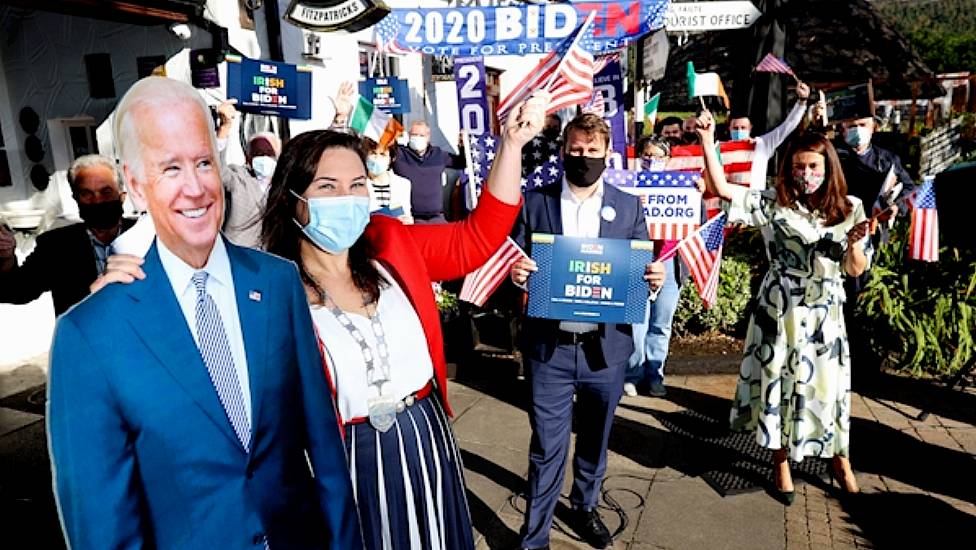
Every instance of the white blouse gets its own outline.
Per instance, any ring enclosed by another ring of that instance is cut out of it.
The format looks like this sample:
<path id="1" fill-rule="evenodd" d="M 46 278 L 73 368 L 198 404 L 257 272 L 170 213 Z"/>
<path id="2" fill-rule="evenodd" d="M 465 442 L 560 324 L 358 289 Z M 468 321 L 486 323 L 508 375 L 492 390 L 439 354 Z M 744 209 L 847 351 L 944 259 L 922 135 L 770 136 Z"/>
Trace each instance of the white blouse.
<path id="1" fill-rule="evenodd" d="M 381 291 L 378 307 L 378 313 L 388 346 L 391 382 L 384 384 L 384 392 L 400 399 L 421 389 L 433 376 L 433 366 L 420 319 L 405 294 L 396 281 L 381 264 L 373 262 L 390 285 Z M 337 320 L 329 309 L 321 306 L 311 306 L 311 316 L 324 345 L 329 372 L 337 391 L 336 400 L 341 416 L 345 419 L 368 416 L 367 399 L 378 395 L 377 387 L 367 384 L 366 366 L 359 344 Z M 360 314 L 345 312 L 363 335 L 376 357 L 375 368 L 380 369 L 379 357 L 376 351 L 376 338 L 368 318 Z"/>

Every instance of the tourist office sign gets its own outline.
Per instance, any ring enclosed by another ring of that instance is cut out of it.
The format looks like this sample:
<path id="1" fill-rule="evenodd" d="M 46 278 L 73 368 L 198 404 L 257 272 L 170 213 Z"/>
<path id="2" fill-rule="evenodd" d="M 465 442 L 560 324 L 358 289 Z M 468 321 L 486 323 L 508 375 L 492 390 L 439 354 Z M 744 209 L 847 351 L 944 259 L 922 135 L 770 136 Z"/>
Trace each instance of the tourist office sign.
<path id="1" fill-rule="evenodd" d="M 528 315 L 541 318 L 598 323 L 639 323 L 644 321 L 648 296 L 648 283 L 643 279 L 646 267 L 653 259 L 653 244 L 649 241 L 600 238 L 585 238 L 536 233 L 532 235 L 532 257 L 538 265 L 538 271 L 528 279 Z"/>
<path id="2" fill-rule="evenodd" d="M 753 25 L 762 14 L 750 1 L 716 1 L 714 2 L 671 2 L 666 17 L 665 27 L 667 31 L 676 32 L 682 31 L 687 32 L 725 30 L 747 28 Z"/>
<path id="3" fill-rule="evenodd" d="M 434 55 L 467 56 L 543 54 L 554 50 L 560 41 L 577 29 L 591 12 L 595 13 L 592 30 L 581 42 L 582 47 L 595 54 L 623 48 L 641 36 L 663 27 L 668 0 L 591 0 L 553 4 L 526 4 L 494 7 L 396 8 L 377 26 L 378 40 L 391 51 Z"/>
<path id="4" fill-rule="evenodd" d="M 299 27 L 315 31 L 328 32 L 339 30 L 354 32 L 367 28 L 375 24 L 385 17 L 389 11 L 386 5 L 380 0 L 292 0 L 284 18 L 289 22 Z"/>

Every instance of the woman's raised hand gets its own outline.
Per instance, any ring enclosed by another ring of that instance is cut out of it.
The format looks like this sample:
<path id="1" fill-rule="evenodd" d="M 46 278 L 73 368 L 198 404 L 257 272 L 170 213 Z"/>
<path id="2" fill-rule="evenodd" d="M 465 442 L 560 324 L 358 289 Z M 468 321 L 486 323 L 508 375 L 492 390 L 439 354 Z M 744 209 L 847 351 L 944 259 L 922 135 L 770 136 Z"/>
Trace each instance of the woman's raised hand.
<path id="1" fill-rule="evenodd" d="M 547 111 L 551 98 L 549 93 L 538 89 L 530 95 L 530 97 L 516 107 L 506 121 L 504 139 L 519 147 L 524 145 L 541 133 Z"/>

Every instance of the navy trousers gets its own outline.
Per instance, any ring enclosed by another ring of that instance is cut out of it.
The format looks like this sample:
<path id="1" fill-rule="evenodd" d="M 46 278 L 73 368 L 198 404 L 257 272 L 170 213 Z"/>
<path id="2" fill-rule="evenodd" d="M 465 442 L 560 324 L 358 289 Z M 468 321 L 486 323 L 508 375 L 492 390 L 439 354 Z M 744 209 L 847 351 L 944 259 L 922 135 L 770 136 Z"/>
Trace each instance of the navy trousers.
<path id="1" fill-rule="evenodd" d="M 543 363 L 529 359 L 531 377 L 532 401 L 530 420 L 532 431 L 529 458 L 528 491 L 522 547 L 536 548 L 548 545 L 550 531 L 565 472 L 574 412 L 577 420 L 577 435 L 573 468 L 574 481 L 569 500 L 574 507 L 588 509 L 596 508 L 606 468 L 607 445 L 616 407 L 622 395 L 626 364 L 608 366 L 604 360 L 598 340 L 582 344 L 557 346 L 550 361 Z"/>

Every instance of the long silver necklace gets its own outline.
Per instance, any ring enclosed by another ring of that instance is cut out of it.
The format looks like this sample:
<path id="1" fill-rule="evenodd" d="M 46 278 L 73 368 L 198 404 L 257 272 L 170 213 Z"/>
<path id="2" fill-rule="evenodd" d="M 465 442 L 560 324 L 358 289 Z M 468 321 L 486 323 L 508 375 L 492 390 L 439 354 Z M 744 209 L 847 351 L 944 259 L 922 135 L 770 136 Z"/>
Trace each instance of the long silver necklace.
<path id="1" fill-rule="evenodd" d="M 367 384 L 377 389 L 377 396 L 367 398 L 369 423 L 380 432 L 387 432 L 395 422 L 397 400 L 391 395 L 383 393 L 384 386 L 391 381 L 389 357 L 389 351 L 383 327 L 378 314 L 378 302 L 370 313 L 369 302 L 364 297 L 364 305 L 376 343 L 375 355 L 362 333 L 347 314 L 335 302 L 318 282 L 309 274 L 316 286 L 323 304 L 350 335 L 360 348 L 366 368 Z"/>

